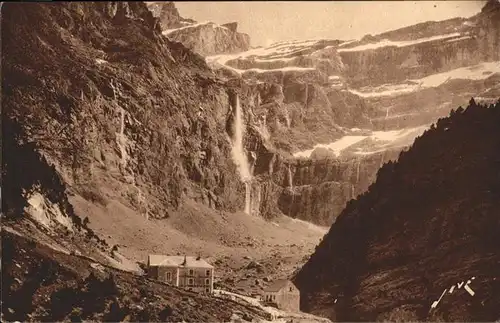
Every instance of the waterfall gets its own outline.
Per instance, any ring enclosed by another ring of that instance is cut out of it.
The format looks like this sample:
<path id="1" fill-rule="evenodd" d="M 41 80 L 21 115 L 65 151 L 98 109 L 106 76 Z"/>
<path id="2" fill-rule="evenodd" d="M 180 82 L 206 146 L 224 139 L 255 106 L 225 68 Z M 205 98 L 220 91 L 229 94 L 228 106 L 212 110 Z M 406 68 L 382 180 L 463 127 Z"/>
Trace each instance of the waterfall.
<path id="1" fill-rule="evenodd" d="M 360 158 L 358 158 L 357 167 L 356 183 L 357 184 L 359 183 L 359 179 L 360 167 L 360 160 L 361 162 Z"/>
<path id="2" fill-rule="evenodd" d="M 255 152 L 253 151 L 251 151 L 250 154 L 252 158 L 250 166 L 250 170 L 249 172 L 251 177 L 253 177 L 255 165 L 257 158 L 257 156 Z"/>
<path id="3" fill-rule="evenodd" d="M 242 116 L 240 104 L 238 95 L 236 97 L 236 107 L 234 125 L 234 135 L 232 151 L 232 156 L 233 160 L 237 167 L 240 174 L 240 179 L 244 182 L 251 180 L 251 176 L 249 164 L 246 153 L 244 149 L 243 139 L 245 131 L 245 125 Z"/>
<path id="4" fill-rule="evenodd" d="M 125 127 L 125 115 L 126 111 L 122 108 L 120 106 L 119 110 L 121 114 L 120 117 L 120 131 L 116 133 L 115 132 L 116 137 L 116 141 L 119 149 L 120 150 L 121 164 L 124 167 L 126 167 L 128 158 L 127 150 L 127 146 L 128 140 L 124 133 Z"/>
<path id="5" fill-rule="evenodd" d="M 356 180 L 354 184 L 352 184 L 351 189 L 352 193 L 351 191 L 352 199 L 356 198 L 355 197 L 355 184 L 356 186 L 359 182 L 360 166 L 360 158 L 357 158 L 356 175 Z"/>
<path id="6" fill-rule="evenodd" d="M 250 165 L 249 164 L 244 146 L 243 140 L 245 132 L 245 125 L 242 116 L 241 108 L 238 94 L 236 96 L 235 112 L 234 125 L 233 123 L 234 131 L 234 136 L 232 146 L 232 155 L 233 161 L 236 165 L 238 169 L 240 176 L 241 180 L 245 183 L 245 213 L 250 214 L 251 196 L 251 182 L 252 178 Z"/>
<path id="7" fill-rule="evenodd" d="M 245 184 L 245 207 L 244 212 L 247 214 L 251 214 L 251 185 L 250 181 L 246 181 Z"/>
<path id="8" fill-rule="evenodd" d="M 261 186 L 258 182 L 254 182 L 251 188 L 252 190 L 253 195 L 252 193 L 253 198 L 251 202 L 251 214 L 256 216 L 260 215 L 261 194 Z"/>
<path id="9" fill-rule="evenodd" d="M 291 169 L 289 164 L 288 167 L 288 180 L 289 186 L 293 191 L 293 179 Z"/>
<path id="10" fill-rule="evenodd" d="M 379 170 L 384 164 L 384 159 L 385 151 L 383 151 L 381 155 L 380 165 L 379 166 Z"/>

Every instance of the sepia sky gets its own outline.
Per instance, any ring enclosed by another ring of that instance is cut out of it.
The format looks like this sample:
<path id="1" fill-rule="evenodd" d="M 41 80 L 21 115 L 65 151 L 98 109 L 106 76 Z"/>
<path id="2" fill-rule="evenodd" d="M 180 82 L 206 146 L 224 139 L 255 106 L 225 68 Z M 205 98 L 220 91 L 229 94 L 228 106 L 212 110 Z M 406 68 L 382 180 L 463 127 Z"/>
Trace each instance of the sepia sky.
<path id="1" fill-rule="evenodd" d="M 344 39 L 345 40 L 359 38 L 369 33 L 374 35 L 382 32 L 431 20 L 437 21 L 457 17 L 469 17 L 479 12 L 486 1 L 467 1 L 300 1 L 296 2 L 276 1 L 232 1 L 218 2 L 214 1 L 198 2 L 175 2 L 182 17 L 195 19 L 200 22 L 211 21 L 220 24 L 235 21 L 239 23 L 239 31 L 250 34 L 252 46 L 268 45 L 274 42 L 284 40 L 296 40 L 322 38 Z"/>

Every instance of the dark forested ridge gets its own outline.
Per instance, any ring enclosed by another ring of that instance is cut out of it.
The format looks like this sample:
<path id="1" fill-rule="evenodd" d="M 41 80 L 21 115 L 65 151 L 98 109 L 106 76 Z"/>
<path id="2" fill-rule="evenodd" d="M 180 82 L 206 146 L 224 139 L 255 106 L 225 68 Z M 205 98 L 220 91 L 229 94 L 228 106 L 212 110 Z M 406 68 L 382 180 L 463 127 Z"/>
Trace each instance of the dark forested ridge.
<path id="1" fill-rule="evenodd" d="M 380 169 L 376 181 L 367 192 L 349 203 L 311 257 L 295 278 L 302 292 L 302 309 L 343 321 L 372 320 L 403 320 L 490 321 L 500 318 L 500 279 L 499 275 L 500 255 L 497 250 L 500 242 L 500 105 L 480 106 L 472 99 L 465 110 L 460 107 L 446 118 L 442 118 L 419 138 L 408 151 L 402 152 L 397 163 L 389 162 Z M 445 288 L 469 279 L 476 277 L 470 285 L 476 295 L 470 296 L 462 287 L 451 294 L 447 292 L 436 309 L 430 310 L 431 304 L 438 299 Z"/>

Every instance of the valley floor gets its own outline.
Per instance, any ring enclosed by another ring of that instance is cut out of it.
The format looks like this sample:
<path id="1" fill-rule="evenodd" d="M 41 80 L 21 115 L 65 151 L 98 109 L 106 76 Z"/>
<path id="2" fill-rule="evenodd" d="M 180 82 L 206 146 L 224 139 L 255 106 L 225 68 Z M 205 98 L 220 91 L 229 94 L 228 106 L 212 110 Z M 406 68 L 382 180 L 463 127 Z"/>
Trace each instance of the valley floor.
<path id="1" fill-rule="evenodd" d="M 9 321 L 64 320 L 75 318 L 104 320 L 117 319 L 149 320 L 230 321 L 241 318 L 262 321 L 284 318 L 300 322 L 313 319 L 306 314 L 273 313 L 259 305 L 248 295 L 259 294 L 272 280 L 290 277 L 307 259 L 328 229 L 283 216 L 270 221 L 241 212 L 232 214 L 214 210 L 188 200 L 177 213 L 171 213 L 167 220 L 147 219 L 117 200 L 108 200 L 106 207 L 89 202 L 78 195 L 73 195 L 70 200 L 78 216 L 91 219 L 87 226 L 108 243 L 106 247 L 87 235 L 44 228 L 34 219 L 9 220 L 2 223 L 2 251 L 4 259 L 8 265 L 4 267 L 4 318 Z M 215 288 L 236 297 L 234 300 L 193 294 L 146 278 L 142 274 L 149 254 L 182 255 L 200 255 L 215 266 Z M 84 297 L 93 298 L 90 284 L 98 289 L 111 288 L 109 294 L 92 305 Z M 58 298 L 66 299 L 62 305 L 56 305 Z M 110 276 L 113 280 L 115 286 L 108 286 Z M 150 294 L 151 300 L 146 299 L 142 294 Z"/>
<path id="2" fill-rule="evenodd" d="M 249 293 L 257 293 L 263 289 L 267 283 L 275 279 L 287 278 L 304 263 L 327 231 L 327 228 L 282 216 L 272 221 L 267 221 L 263 218 L 247 215 L 242 212 L 233 214 L 217 211 L 196 203 L 187 201 L 177 213 L 172 213 L 168 219 L 156 220 L 147 220 L 130 208 L 116 200 L 110 201 L 106 207 L 99 206 L 90 203 L 77 195 L 70 199 L 78 215 L 91 214 L 89 226 L 112 246 L 117 244 L 119 253 L 134 262 L 146 263 L 149 254 L 181 255 L 199 255 L 215 266 L 215 285 L 231 291 Z M 130 266 L 124 265 L 123 270 L 131 270 Z"/>
<path id="3" fill-rule="evenodd" d="M 219 220 L 209 213 L 206 220 L 208 226 L 190 243 L 186 232 L 181 231 L 182 226 L 175 227 L 175 219 L 150 221 L 122 212 L 128 209 L 114 205 L 101 215 L 106 218 L 94 217 L 93 226 L 102 236 L 107 230 L 123 233 L 122 237 L 107 237 L 109 244 L 121 242 L 119 252 L 107 252 L 96 247 L 92 240 L 80 239 L 78 234 L 71 235 L 43 229 L 34 222 L 26 220 L 4 222 L 2 228 L 2 252 L 6 265 L 3 269 L 3 307 L 2 320 L 44 321 L 84 319 L 97 320 L 134 320 L 208 322 L 220 321 L 295 322 L 329 322 L 305 313 L 288 313 L 260 305 L 257 299 L 245 295 L 262 288 L 274 278 L 286 277 L 299 265 L 324 233 L 325 229 L 300 221 L 282 217 L 273 222 L 243 214 L 221 214 Z M 225 289 L 216 291 L 213 296 L 200 295 L 179 289 L 147 278 L 139 273 L 141 269 L 133 259 L 143 260 L 151 250 L 168 254 L 170 250 L 211 254 L 210 258 L 216 267 L 218 285 Z M 230 222 L 221 229 L 223 242 L 209 240 L 215 226 Z M 194 210 L 190 218 L 193 222 L 201 213 Z M 177 235 L 169 239 L 174 231 Z M 144 234 L 149 229 L 150 235 Z M 79 205 L 78 200 L 73 203 Z"/>

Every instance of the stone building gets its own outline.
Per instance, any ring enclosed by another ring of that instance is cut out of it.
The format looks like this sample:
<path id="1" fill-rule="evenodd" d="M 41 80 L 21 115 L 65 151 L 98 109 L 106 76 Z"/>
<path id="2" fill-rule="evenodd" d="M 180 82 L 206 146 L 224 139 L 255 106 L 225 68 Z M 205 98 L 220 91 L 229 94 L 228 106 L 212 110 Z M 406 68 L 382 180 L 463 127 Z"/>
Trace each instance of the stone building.
<path id="1" fill-rule="evenodd" d="M 148 260 L 148 275 L 153 278 L 173 285 L 175 286 L 202 293 L 213 293 L 214 267 L 199 257 L 181 256 L 149 255 Z"/>
<path id="2" fill-rule="evenodd" d="M 286 279 L 285 279 L 275 281 L 269 286 L 265 290 L 264 288 L 263 302 L 269 305 L 273 305 L 282 310 L 293 312 L 300 312 L 300 292 L 298 289 L 291 281 Z"/>

